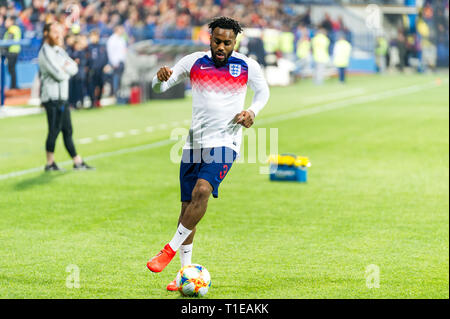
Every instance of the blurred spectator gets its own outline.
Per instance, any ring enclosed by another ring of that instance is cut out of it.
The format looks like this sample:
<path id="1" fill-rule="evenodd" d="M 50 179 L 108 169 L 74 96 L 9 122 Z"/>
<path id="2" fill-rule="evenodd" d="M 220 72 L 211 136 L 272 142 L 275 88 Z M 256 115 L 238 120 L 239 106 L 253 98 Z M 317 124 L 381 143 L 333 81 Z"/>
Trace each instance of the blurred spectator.
<path id="1" fill-rule="evenodd" d="M 340 83 L 344 83 L 346 76 L 346 70 L 348 67 L 350 62 L 352 46 L 346 39 L 345 33 L 340 33 L 337 41 L 334 46 L 333 53 L 333 60 L 334 64 L 338 70 L 339 78 Z"/>
<path id="2" fill-rule="evenodd" d="M 384 73 L 386 69 L 387 62 L 388 44 L 388 43 L 384 36 L 380 36 L 376 38 L 376 43 L 375 54 L 376 58 L 377 72 L 380 73 Z"/>
<path id="3" fill-rule="evenodd" d="M 283 25 L 283 30 L 280 35 L 280 42 L 279 47 L 281 52 L 283 56 L 283 58 L 287 59 L 291 61 L 295 61 L 294 38 L 295 40 L 294 34 L 290 31 L 289 27 L 285 25 L 284 27 Z"/>
<path id="4" fill-rule="evenodd" d="M 397 37 L 394 39 L 390 45 L 389 59 L 390 63 L 390 67 L 396 67 L 401 71 L 403 71 L 406 65 L 406 38 L 405 38 L 403 30 L 399 29 L 397 33 Z"/>
<path id="5" fill-rule="evenodd" d="M 436 35 L 435 41 L 437 53 L 437 66 L 443 66 L 448 67 L 449 63 L 449 4 L 448 0 L 443 0 L 434 2 L 433 1 L 434 9 L 434 31 Z"/>
<path id="6" fill-rule="evenodd" d="M 73 34 L 71 33 L 67 35 L 66 36 L 64 41 L 65 45 L 65 50 L 69 56 L 71 56 L 74 49 L 74 45 L 76 40 L 76 36 Z"/>
<path id="7" fill-rule="evenodd" d="M 296 65 L 296 69 L 295 73 L 297 78 L 301 77 L 305 70 L 309 69 L 311 62 L 311 43 L 309 35 L 309 30 L 304 26 L 300 26 L 300 37 L 297 43 L 296 50 L 296 54 L 298 59 Z"/>
<path id="8" fill-rule="evenodd" d="M 320 25 L 320 28 L 324 29 L 326 32 L 326 34 L 329 34 L 333 29 L 333 24 L 334 24 L 329 14 L 327 13 L 325 13 L 324 18 Z"/>
<path id="9" fill-rule="evenodd" d="M 321 85 L 325 78 L 326 65 L 330 62 L 329 49 L 330 41 L 326 34 L 327 32 L 325 28 L 321 28 L 313 38 L 311 43 L 312 45 L 313 57 L 315 65 L 314 76 L 314 81 L 316 85 Z"/>
<path id="10" fill-rule="evenodd" d="M 419 14 L 417 18 L 416 29 L 416 54 L 418 61 L 418 72 L 421 72 L 420 73 L 424 72 L 426 67 L 423 60 L 423 55 L 424 45 L 427 46 L 425 45 L 429 42 L 428 40 L 430 36 L 430 29 L 428 25 L 423 18 L 423 12 L 419 12 Z"/>
<path id="11" fill-rule="evenodd" d="M 429 71 L 434 71 L 437 65 L 437 53 L 436 46 L 431 43 L 432 42 L 425 38 L 422 42 L 422 59 L 423 71 L 425 72 L 431 70 Z"/>
<path id="12" fill-rule="evenodd" d="M 427 2 L 424 6 L 423 11 L 423 16 L 424 20 L 428 23 L 431 23 L 433 18 L 434 12 L 433 7 L 432 9 L 431 3 Z"/>
<path id="13" fill-rule="evenodd" d="M 0 11 L 0 39 L 3 39 L 4 33 L 6 32 L 6 28 L 4 26 L 4 17 L 1 13 Z M 1 10 L 1 6 L 0 8 Z"/>
<path id="14" fill-rule="evenodd" d="M 307 27 L 311 26 L 311 7 L 308 7 L 306 11 L 300 18 L 298 22 L 298 24 L 301 24 Z"/>
<path id="15" fill-rule="evenodd" d="M 146 19 L 146 24 L 144 28 L 144 35 L 145 39 L 153 39 L 155 35 L 156 24 L 156 20 L 157 22 L 156 16 L 150 15 L 148 15 Z"/>
<path id="16" fill-rule="evenodd" d="M 143 27 L 143 23 L 140 19 L 137 9 L 131 9 L 128 18 L 123 24 L 126 32 L 129 36 L 129 44 L 131 44 L 135 42 L 138 42 L 143 40 L 145 36 L 145 32 Z"/>
<path id="17" fill-rule="evenodd" d="M 34 30 L 34 26 L 30 18 L 32 14 L 32 8 L 27 8 L 21 12 L 19 16 L 20 18 L 20 22 L 21 26 L 26 30 L 24 31 L 32 31 Z"/>
<path id="18" fill-rule="evenodd" d="M 105 45 L 100 44 L 100 33 L 96 30 L 92 30 L 89 36 L 90 43 L 88 47 L 88 66 L 89 94 L 91 101 L 91 107 L 100 107 L 100 102 L 102 95 L 104 83 L 104 69 L 108 62 L 108 58 Z"/>
<path id="19" fill-rule="evenodd" d="M 268 54 L 273 54 L 279 51 L 279 38 L 277 30 L 271 29 L 265 29 L 263 32 L 263 39 L 265 52 Z"/>
<path id="20" fill-rule="evenodd" d="M 265 59 L 266 53 L 264 48 L 264 44 L 262 38 L 262 31 L 255 29 L 250 30 L 252 31 L 247 31 L 246 35 L 238 38 L 237 44 L 235 49 L 241 53 L 246 55 L 256 60 L 261 66 L 265 67 L 266 63 Z"/>
<path id="21" fill-rule="evenodd" d="M 112 89 L 112 94 L 117 94 L 119 87 L 120 89 L 121 78 L 124 70 L 124 66 L 126 57 L 127 45 L 125 38 L 125 31 L 123 26 L 119 25 L 114 28 L 114 33 L 108 38 L 107 43 L 107 54 L 109 62 L 113 70 Z"/>
<path id="22" fill-rule="evenodd" d="M 270 65 L 276 65 L 278 56 L 291 57 L 297 60 L 297 72 L 309 67 L 308 46 L 312 46 L 311 38 L 318 28 L 323 28 L 328 39 L 328 54 L 333 51 L 336 35 L 340 32 L 345 33 L 348 42 L 352 43 L 352 34 L 342 16 L 335 15 L 337 11 L 326 13 L 321 17 L 317 15 L 316 7 L 302 5 L 296 8 L 285 1 L 231 0 L 84 0 L 77 2 L 80 10 L 78 15 L 72 0 L 0 0 L 0 40 L 6 30 L 3 22 L 7 16 L 15 15 L 24 37 L 41 41 L 44 22 L 57 21 L 66 25 L 66 40 L 71 43 L 74 39 L 73 34 L 86 36 L 93 30 L 98 30 L 100 43 L 105 44 L 109 62 L 104 68 L 103 77 L 112 83 L 112 92 L 117 93 L 124 68 L 126 46 L 145 39 L 164 39 L 193 40 L 209 44 L 210 33 L 207 24 L 213 17 L 222 15 L 231 16 L 240 21 L 244 28 L 264 29 L 262 49 L 260 39 L 252 37 L 246 40 L 245 46 L 258 60 L 266 62 Z M 389 60 L 401 69 L 418 64 L 419 71 L 424 71 L 429 68 L 448 65 L 448 0 L 435 1 L 424 0 L 421 18 L 405 23 L 396 38 L 390 41 L 391 47 L 386 49 L 385 43 L 378 43 L 376 51 L 377 66 L 380 71 L 384 69 L 380 52 L 388 51 Z M 102 85 L 98 77 L 88 85 L 87 93 L 97 102 L 102 96 L 97 94 Z M 32 57 L 38 46 L 32 48 L 22 48 L 19 59 Z M 316 81 L 320 82 L 320 63 L 316 64 Z M 124 30 L 119 37 L 115 31 L 119 25 Z M 69 14 L 72 25 L 66 24 Z M 94 81 L 96 89 L 92 90 Z M 68 51 L 72 48 L 69 42 Z M 295 30 L 293 38 L 291 30 Z M 86 73 L 86 79 L 91 77 Z"/>
<path id="23" fill-rule="evenodd" d="M 198 32 L 197 37 L 198 37 L 198 41 L 202 42 L 200 43 L 209 44 L 210 42 L 210 31 L 208 25 L 209 24 L 204 24 Z"/>
<path id="24" fill-rule="evenodd" d="M 8 63 L 8 71 L 11 77 L 11 82 L 10 89 L 17 89 L 17 83 L 16 66 L 19 53 L 20 53 L 21 47 L 19 44 L 9 46 L 6 55 Z M 21 32 L 20 28 L 16 24 L 16 19 L 14 16 L 10 16 L 5 19 L 4 25 L 6 30 L 3 37 L 4 40 L 17 40 L 15 41 L 21 40 Z"/>
<path id="25" fill-rule="evenodd" d="M 69 86 L 69 103 L 71 107 L 78 109 L 83 107 L 83 103 L 86 90 L 86 85 L 85 87 L 87 76 L 86 78 L 87 66 L 87 54 L 86 50 L 87 46 L 87 38 L 83 35 L 79 35 L 75 41 L 74 46 L 72 53 L 70 57 L 77 63 L 78 67 L 78 71 L 71 79 Z"/>
<path id="26" fill-rule="evenodd" d="M 262 67 L 266 67 L 265 55 L 264 46 L 263 42 L 262 37 L 253 37 L 249 39 L 248 44 L 248 56 L 250 57 L 254 57 Z"/>

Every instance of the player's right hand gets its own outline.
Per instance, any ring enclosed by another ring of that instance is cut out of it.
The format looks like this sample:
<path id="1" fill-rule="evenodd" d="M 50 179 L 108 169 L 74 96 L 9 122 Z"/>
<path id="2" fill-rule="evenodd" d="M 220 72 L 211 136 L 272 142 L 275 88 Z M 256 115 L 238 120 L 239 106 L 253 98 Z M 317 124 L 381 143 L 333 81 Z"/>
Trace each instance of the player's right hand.
<path id="1" fill-rule="evenodd" d="M 169 68 L 170 67 L 165 66 L 161 68 L 160 69 L 157 73 L 157 77 L 159 81 L 164 82 L 168 80 L 174 71 Z"/>

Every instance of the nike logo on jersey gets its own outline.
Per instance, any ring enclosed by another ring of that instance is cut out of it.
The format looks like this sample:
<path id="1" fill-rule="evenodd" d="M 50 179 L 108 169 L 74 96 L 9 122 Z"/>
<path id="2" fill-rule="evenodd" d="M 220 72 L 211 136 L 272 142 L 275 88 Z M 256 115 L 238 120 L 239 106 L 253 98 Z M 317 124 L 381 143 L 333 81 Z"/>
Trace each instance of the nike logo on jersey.
<path id="1" fill-rule="evenodd" d="M 209 69 L 213 67 L 211 66 L 207 67 L 202 65 L 202 66 L 199 68 L 203 70 L 204 69 Z"/>

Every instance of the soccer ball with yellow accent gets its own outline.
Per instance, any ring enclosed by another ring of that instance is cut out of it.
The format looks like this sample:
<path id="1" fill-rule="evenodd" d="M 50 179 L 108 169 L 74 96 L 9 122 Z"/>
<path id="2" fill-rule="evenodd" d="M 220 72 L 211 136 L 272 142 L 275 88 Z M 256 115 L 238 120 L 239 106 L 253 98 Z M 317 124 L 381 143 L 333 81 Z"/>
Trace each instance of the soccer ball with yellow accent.
<path id="1" fill-rule="evenodd" d="M 176 284 L 180 293 L 184 296 L 194 297 L 203 296 L 207 293 L 211 284 L 211 277 L 207 269 L 201 265 L 195 264 L 187 265 L 180 269 L 177 275 L 176 280 Z"/>

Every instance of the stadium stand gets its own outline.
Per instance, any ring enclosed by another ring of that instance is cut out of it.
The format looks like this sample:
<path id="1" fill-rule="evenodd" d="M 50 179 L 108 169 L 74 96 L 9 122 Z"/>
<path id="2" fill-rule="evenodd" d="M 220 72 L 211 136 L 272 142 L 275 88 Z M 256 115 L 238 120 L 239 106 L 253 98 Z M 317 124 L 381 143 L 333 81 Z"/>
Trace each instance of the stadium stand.
<path id="1" fill-rule="evenodd" d="M 313 37 L 319 27 L 324 27 L 330 40 L 330 55 L 339 34 L 345 33 L 353 48 L 349 71 L 354 72 L 379 72 L 375 54 L 378 38 L 383 36 L 390 45 L 386 53 L 387 65 L 400 70 L 406 67 L 413 67 L 420 72 L 440 66 L 448 67 L 448 0 L 441 1 L 423 0 L 419 8 L 416 0 L 382 0 L 369 2 L 379 6 L 382 20 L 379 28 L 374 28 L 368 22 L 367 1 L 353 0 L 297 0 L 275 1 L 249 0 L 90 0 L 74 1 L 70 0 L 0 0 L 0 40 L 7 31 L 3 25 L 7 16 L 15 16 L 23 38 L 30 40 L 29 45 L 21 47 L 17 67 L 19 88 L 30 88 L 36 85 L 37 72 L 36 59 L 42 40 L 42 27 L 47 21 L 57 20 L 66 26 L 68 41 L 82 41 L 93 29 L 100 33 L 100 43 L 105 44 L 117 25 L 122 25 L 125 30 L 124 37 L 130 52 L 136 52 L 137 48 L 153 46 L 162 52 L 169 52 L 172 60 L 176 58 L 175 52 L 180 52 L 179 46 L 184 53 L 208 46 L 208 31 L 205 26 L 211 18 L 221 15 L 231 16 L 240 21 L 247 30 L 260 30 L 252 33 L 263 37 L 269 66 L 274 60 L 283 65 L 279 58 L 289 52 L 281 52 L 279 45 L 272 46 L 272 50 L 267 50 L 270 41 L 277 42 L 287 32 L 292 34 L 294 52 L 290 56 L 295 60 L 285 64 L 292 74 L 298 69 L 298 59 L 295 54 L 298 42 L 306 28 L 309 38 Z M 125 103 L 136 80 L 136 59 L 126 59 L 130 62 L 125 66 L 122 96 Z M 106 66 L 104 73 L 106 83 L 104 96 L 111 93 L 111 69 Z M 158 62 L 153 57 L 150 69 L 158 67 Z M 8 87 L 10 82 L 8 73 L 4 84 Z M 84 87 L 86 97 L 89 90 L 87 82 Z M 305 67 L 303 77 L 311 75 Z M 143 100 L 151 94 L 143 92 Z M 388 14 L 396 7 L 396 14 Z M 88 54 L 87 42 L 83 49 Z M 336 71 L 330 66 L 329 74 Z M 147 50 L 146 54 L 153 54 Z"/>

